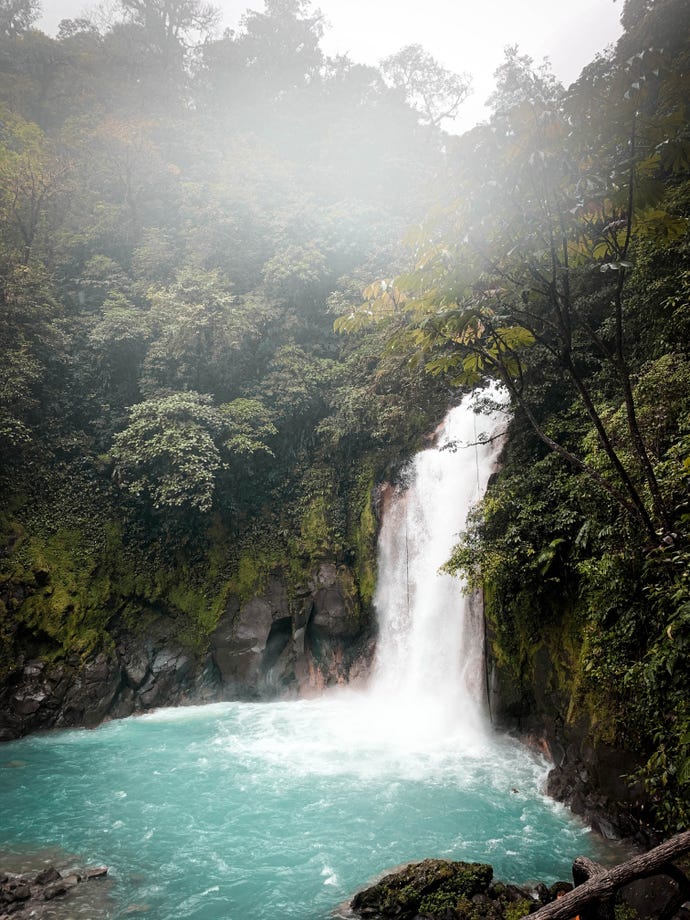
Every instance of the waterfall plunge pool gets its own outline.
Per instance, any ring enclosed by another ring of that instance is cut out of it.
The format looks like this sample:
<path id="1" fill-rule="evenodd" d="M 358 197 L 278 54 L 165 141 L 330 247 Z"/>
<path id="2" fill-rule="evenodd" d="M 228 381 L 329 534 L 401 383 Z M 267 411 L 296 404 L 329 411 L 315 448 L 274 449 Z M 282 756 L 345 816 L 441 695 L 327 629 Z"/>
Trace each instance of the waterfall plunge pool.
<path id="1" fill-rule="evenodd" d="M 71 898 L 61 917 L 124 917 L 139 914 L 151 920 L 324 920 L 376 875 L 403 863 L 434 857 L 491 862 L 497 878 L 518 883 L 568 878 L 574 855 L 593 855 L 594 837 L 563 808 L 539 793 L 548 764 L 514 741 L 491 733 L 483 716 L 483 626 L 481 612 L 453 577 L 441 573 L 473 502 L 484 492 L 501 441 L 480 434 L 494 435 L 502 422 L 501 411 L 477 417 L 467 399 L 450 412 L 437 435 L 437 445 L 419 453 L 410 464 L 407 487 L 393 495 L 385 509 L 379 542 L 376 605 L 379 627 L 376 656 L 367 692 L 331 691 L 316 700 L 253 704 L 236 702 L 166 710 L 103 725 L 95 731 L 68 731 L 26 738 L 0 747 L 0 869 L 20 854 L 56 848 L 79 863 L 107 863 L 113 880 L 109 888 L 80 885 L 78 912 Z M 95 906 L 95 891 L 106 894 Z"/>
<path id="2" fill-rule="evenodd" d="M 197 920 L 324 920 L 376 875 L 399 864 L 431 856 L 493 863 L 496 877 L 517 882 L 568 878 L 575 854 L 595 855 L 596 839 L 567 810 L 539 793 L 547 763 L 514 741 L 482 731 L 448 733 L 440 744 L 435 730 L 424 733 L 425 711 L 407 711 L 407 729 L 391 721 L 388 708 L 367 696 L 344 690 L 309 701 L 258 704 L 229 703 L 161 710 L 149 715 L 106 723 L 97 729 L 54 732 L 4 744 L 0 750 L 0 863 L 6 866 L 6 856 L 51 847 L 72 855 L 73 863 L 109 865 L 112 882 L 103 903 L 95 904 L 98 882 L 79 887 L 88 920 L 139 915 L 154 920 L 191 917 Z M 77 917 L 70 900 L 54 916 Z"/>

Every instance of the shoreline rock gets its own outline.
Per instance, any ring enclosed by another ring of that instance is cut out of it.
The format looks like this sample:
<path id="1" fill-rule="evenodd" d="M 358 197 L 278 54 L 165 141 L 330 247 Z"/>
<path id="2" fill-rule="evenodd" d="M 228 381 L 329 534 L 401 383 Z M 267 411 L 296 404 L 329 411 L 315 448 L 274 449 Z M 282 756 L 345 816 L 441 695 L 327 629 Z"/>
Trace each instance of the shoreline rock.
<path id="1" fill-rule="evenodd" d="M 550 889 L 541 884 L 534 890 L 493 880 L 493 867 L 489 864 L 439 859 L 427 859 L 419 863 L 412 863 L 397 871 L 386 875 L 373 885 L 358 892 L 349 904 L 354 914 L 363 920 L 419 920 L 429 918 L 444 920 L 516 920 L 555 898 L 558 886 L 566 883 L 558 883 Z"/>
<path id="2" fill-rule="evenodd" d="M 437 859 L 427 859 L 418 863 L 412 863 L 384 876 L 372 885 L 357 892 L 349 903 L 349 916 L 365 920 L 520 920 L 557 900 L 560 896 L 574 890 L 573 883 L 560 880 L 547 887 L 543 882 L 522 886 L 493 880 L 493 867 L 489 864 Z M 615 903 L 608 903 L 606 916 L 621 916 L 643 920 L 688 920 L 690 913 L 680 901 L 677 885 L 661 868 L 659 873 L 637 878 L 620 887 L 615 895 Z"/>
<path id="3" fill-rule="evenodd" d="M 58 897 L 64 897 L 80 883 L 107 876 L 109 869 L 105 866 L 92 867 L 62 873 L 53 866 L 49 866 L 36 873 L 11 874 L 0 871 L 0 920 L 20 920 L 31 917 L 36 920 L 42 916 L 47 903 Z"/>

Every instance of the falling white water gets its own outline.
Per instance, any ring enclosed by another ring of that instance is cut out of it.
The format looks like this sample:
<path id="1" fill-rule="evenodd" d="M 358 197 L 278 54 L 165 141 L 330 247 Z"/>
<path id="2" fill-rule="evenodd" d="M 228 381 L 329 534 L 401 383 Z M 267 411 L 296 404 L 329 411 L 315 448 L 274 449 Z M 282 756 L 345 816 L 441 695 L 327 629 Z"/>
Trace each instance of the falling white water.
<path id="1" fill-rule="evenodd" d="M 394 706 L 409 733 L 429 739 L 461 733 L 469 740 L 482 732 L 484 687 L 484 633 L 481 606 L 477 597 L 466 593 L 461 579 L 439 571 L 450 556 L 472 505 L 483 495 L 500 449 L 500 438 L 485 441 L 498 433 L 505 422 L 505 413 L 476 414 L 469 395 L 457 407 L 451 410 L 437 433 L 435 446 L 418 454 L 411 463 L 406 487 L 397 491 L 386 505 L 379 541 L 378 580 L 375 601 L 379 623 L 379 634 L 370 690 L 372 700 Z"/>

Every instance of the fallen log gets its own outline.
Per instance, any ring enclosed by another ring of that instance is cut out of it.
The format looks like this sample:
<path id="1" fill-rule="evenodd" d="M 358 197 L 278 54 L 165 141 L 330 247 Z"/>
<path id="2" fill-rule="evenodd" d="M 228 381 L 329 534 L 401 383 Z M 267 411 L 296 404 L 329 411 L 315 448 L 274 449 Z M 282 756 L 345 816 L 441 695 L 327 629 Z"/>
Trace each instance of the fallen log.
<path id="1" fill-rule="evenodd" d="M 530 920 L 568 920 L 580 916 L 586 918 L 591 916 L 595 904 L 611 903 L 617 891 L 622 887 L 639 879 L 659 874 L 665 874 L 672 878 L 678 887 L 682 901 L 690 899 L 690 881 L 672 862 L 690 851 L 690 831 L 684 831 L 647 852 L 636 856 L 608 870 L 584 857 L 578 857 L 573 864 L 573 878 L 576 886 L 573 890 L 529 915 Z"/>

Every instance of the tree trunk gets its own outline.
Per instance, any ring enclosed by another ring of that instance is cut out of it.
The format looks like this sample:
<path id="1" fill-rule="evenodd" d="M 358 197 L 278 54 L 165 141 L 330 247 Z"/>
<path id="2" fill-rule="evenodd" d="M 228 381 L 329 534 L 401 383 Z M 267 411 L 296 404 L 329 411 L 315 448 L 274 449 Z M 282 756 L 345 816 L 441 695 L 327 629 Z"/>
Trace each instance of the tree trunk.
<path id="1" fill-rule="evenodd" d="M 690 882 L 677 868 L 669 865 L 674 860 L 690 851 L 690 831 L 681 833 L 646 853 L 638 855 L 615 867 L 608 870 L 583 857 L 576 859 L 573 865 L 573 876 L 577 888 L 529 915 L 531 920 L 570 920 L 579 915 L 583 917 L 600 916 L 598 905 L 603 904 L 605 913 L 618 889 L 638 879 L 659 874 L 668 874 L 679 887 L 679 893 L 686 898 L 690 889 Z"/>

